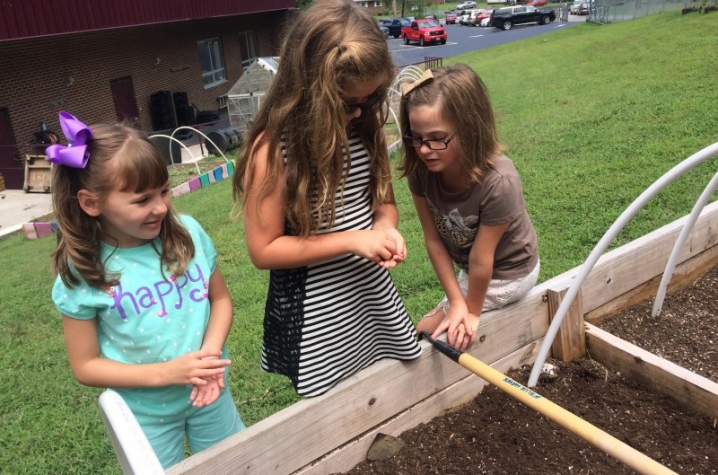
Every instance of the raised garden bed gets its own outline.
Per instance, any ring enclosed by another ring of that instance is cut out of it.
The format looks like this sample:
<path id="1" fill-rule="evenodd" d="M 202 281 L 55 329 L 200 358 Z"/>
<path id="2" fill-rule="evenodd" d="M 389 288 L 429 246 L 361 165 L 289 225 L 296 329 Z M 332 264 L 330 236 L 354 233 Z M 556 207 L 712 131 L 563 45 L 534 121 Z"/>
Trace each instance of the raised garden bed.
<path id="1" fill-rule="evenodd" d="M 482 380 L 434 350 L 428 343 L 422 343 L 425 352 L 414 362 L 381 361 L 345 381 L 321 397 L 303 400 L 213 447 L 169 469 L 168 474 L 322 474 L 347 472 L 363 461 L 372 442 L 379 433 L 397 436 L 472 401 L 485 385 Z M 667 259 L 684 222 L 685 217 L 602 256 L 584 283 L 572 309 L 573 321 L 566 320 L 567 328 L 584 329 L 584 321 L 597 323 L 655 295 Z M 590 324 L 586 324 L 586 345 L 590 356 L 612 369 L 603 371 L 605 382 L 621 379 L 613 373 L 618 370 L 627 380 L 640 379 L 641 385 L 656 393 L 648 399 L 657 401 L 668 396 L 702 415 L 696 417 L 704 438 L 713 437 L 713 419 L 718 417 L 718 384 L 609 334 Z M 470 349 L 471 355 L 503 372 L 532 363 L 549 325 L 553 310 L 578 270 L 574 269 L 538 286 L 520 302 L 483 317 L 479 342 Z M 691 285 L 718 261 L 715 230 L 718 226 L 718 203 L 705 208 L 681 254 L 669 291 Z M 576 390 L 574 399 L 587 413 L 594 412 L 601 419 L 611 419 L 610 403 L 592 400 Z M 684 460 L 664 453 L 658 455 L 647 440 L 636 448 L 653 457 L 664 456 L 676 470 Z M 557 460 L 555 473 L 588 473 L 567 468 L 574 465 L 558 458 L 558 452 L 544 458 Z M 506 441 L 493 448 L 515 454 L 518 442 Z M 472 465 L 466 465 L 467 471 L 447 470 L 444 463 L 442 470 L 427 473 L 481 473 Z M 677 446 L 684 445 L 688 453 L 701 450 L 692 440 L 672 442 Z M 511 427 L 515 435 L 532 430 L 519 425 Z M 521 471 L 549 473 L 526 464 Z M 646 424 L 650 418 L 635 416 L 639 424 Z M 487 473 L 519 473 L 511 470 L 496 471 L 487 469 Z M 566 429 L 553 425 L 551 431 L 564 433 Z M 596 473 L 601 467 L 591 465 L 590 473 Z M 562 388 L 561 375 L 553 387 Z M 711 471 L 716 461 L 709 459 Z M 401 473 L 420 473 L 407 469 Z M 497 408 L 493 417 L 501 417 Z"/>

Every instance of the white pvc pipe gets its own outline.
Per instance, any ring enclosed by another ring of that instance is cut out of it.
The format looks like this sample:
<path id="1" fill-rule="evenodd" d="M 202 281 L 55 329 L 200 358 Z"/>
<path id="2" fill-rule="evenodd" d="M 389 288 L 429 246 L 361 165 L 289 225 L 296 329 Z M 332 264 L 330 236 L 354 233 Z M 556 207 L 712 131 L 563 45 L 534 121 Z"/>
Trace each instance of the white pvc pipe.
<path id="1" fill-rule="evenodd" d="M 205 138 L 205 140 L 212 144 L 228 164 L 229 161 L 224 154 L 210 138 L 202 132 L 190 126 L 180 126 L 173 131 L 172 136 L 179 130 L 188 129 L 186 130 L 191 130 L 197 133 Z M 193 158 L 194 161 L 194 155 Z M 171 154 L 171 149 L 170 152 Z"/>
<path id="2" fill-rule="evenodd" d="M 187 150 L 187 152 L 191 155 L 193 160 L 194 160 L 194 154 L 192 154 L 191 150 L 182 142 L 178 139 L 177 139 L 173 136 L 171 136 L 163 134 L 154 134 L 147 137 L 149 138 L 160 137 L 169 139 L 178 143 Z M 170 163 L 171 161 L 174 165 L 174 162 L 172 154 L 172 148 L 170 145 L 169 149 L 170 159 Z"/>
<path id="3" fill-rule="evenodd" d="M 582 266 L 573 281 L 565 297 L 559 306 L 546 334 L 532 369 L 527 386 L 532 387 L 536 385 L 542 368 L 560 326 L 581 286 L 597 261 L 617 235 L 625 226 L 645 205 L 649 201 L 671 183 L 688 171 L 718 154 L 718 142 L 694 154 L 675 166 L 656 181 L 639 196 L 617 219 L 601 239 Z"/>
<path id="4" fill-rule="evenodd" d="M 694 226 L 701 212 L 718 186 L 718 173 L 716 173 L 711 180 L 697 201 L 687 220 L 684 225 L 672 251 L 662 277 L 652 310 L 651 316 L 656 317 L 660 314 L 665 297 L 668 285 L 672 277 L 678 257 Z"/>

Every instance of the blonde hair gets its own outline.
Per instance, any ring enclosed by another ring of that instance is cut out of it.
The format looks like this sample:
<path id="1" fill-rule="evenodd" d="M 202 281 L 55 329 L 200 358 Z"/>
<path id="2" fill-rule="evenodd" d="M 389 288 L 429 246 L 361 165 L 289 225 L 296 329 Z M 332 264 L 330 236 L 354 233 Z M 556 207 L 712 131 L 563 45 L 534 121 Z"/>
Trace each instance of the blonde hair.
<path id="1" fill-rule="evenodd" d="M 89 159 L 86 168 L 74 168 L 62 165 L 54 167 L 52 179 L 52 199 L 55 218 L 58 223 L 57 246 L 53 254 L 52 269 L 54 275 L 59 275 L 65 284 L 71 287 L 80 283 L 80 276 L 91 287 L 102 289 L 117 284 L 119 275 L 107 275 L 104 263 L 100 257 L 100 238 L 102 231 L 99 218 L 87 215 L 79 205 L 78 194 L 79 190 L 87 190 L 96 195 L 102 203 L 112 190 L 138 192 L 167 186 L 169 176 L 166 163 L 159 149 L 141 132 L 127 125 L 121 124 L 111 125 L 100 124 L 91 126 L 93 137 L 88 142 Z M 188 232 L 179 222 L 176 214 L 170 205 L 162 224 L 158 238 L 161 251 L 153 243 L 162 263 L 175 275 L 182 275 L 189 261 L 194 255 L 194 245 Z"/>
<path id="2" fill-rule="evenodd" d="M 391 179 L 391 172 L 385 139 L 381 129 L 389 112 L 385 106 L 387 92 L 394 75 L 394 67 L 384 38 L 375 20 L 366 10 L 348 0 L 318 0 L 298 16 L 287 33 L 281 49 L 278 71 L 246 140 L 247 146 L 238 157 L 233 182 L 234 202 L 246 202 L 246 193 L 249 187 L 256 187 L 258 194 L 257 205 L 277 186 L 283 159 L 279 142 L 285 143 L 287 160 L 284 169 L 284 184 L 287 199 L 286 220 L 291 229 L 305 237 L 317 231 L 323 223 L 334 224 L 336 215 L 335 193 L 342 187 L 349 170 L 343 167 L 344 154 L 349 152 L 348 136 L 344 121 L 346 110 L 340 95 L 343 86 L 382 78 L 378 91 L 384 99 L 370 109 L 363 110 L 360 117 L 352 122 L 371 158 L 370 171 L 370 185 L 373 208 L 386 201 Z M 268 171 L 263 183 L 252 184 L 256 150 L 266 142 L 269 150 Z M 310 202 L 312 195 L 317 198 L 314 208 Z"/>
<path id="3" fill-rule="evenodd" d="M 479 182 L 488 168 L 492 166 L 494 158 L 505 149 L 498 140 L 495 120 L 487 88 L 474 70 L 462 63 L 432 70 L 433 79 L 424 82 L 402 97 L 400 108 L 400 125 L 402 136 L 411 136 L 409 113 L 413 107 L 439 105 L 439 114 L 453 133 L 451 145 L 455 147 L 463 170 L 472 183 Z M 419 159 L 416 148 L 404 146 L 401 161 L 398 167 L 404 177 L 411 175 L 426 165 Z"/>

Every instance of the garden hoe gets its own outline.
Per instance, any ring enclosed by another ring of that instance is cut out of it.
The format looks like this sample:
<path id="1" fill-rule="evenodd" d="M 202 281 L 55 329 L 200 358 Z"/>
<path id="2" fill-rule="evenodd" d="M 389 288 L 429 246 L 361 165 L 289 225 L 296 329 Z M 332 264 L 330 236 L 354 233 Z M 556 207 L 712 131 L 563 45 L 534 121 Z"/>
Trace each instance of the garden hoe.
<path id="1" fill-rule="evenodd" d="M 470 355 L 456 350 L 443 341 L 434 340 L 427 332 L 421 332 L 422 338 L 427 340 L 439 351 L 483 379 L 517 399 L 521 402 L 567 429 L 573 432 L 588 442 L 642 474 L 651 475 L 659 475 L 678 474 L 612 436 L 515 381 Z"/>

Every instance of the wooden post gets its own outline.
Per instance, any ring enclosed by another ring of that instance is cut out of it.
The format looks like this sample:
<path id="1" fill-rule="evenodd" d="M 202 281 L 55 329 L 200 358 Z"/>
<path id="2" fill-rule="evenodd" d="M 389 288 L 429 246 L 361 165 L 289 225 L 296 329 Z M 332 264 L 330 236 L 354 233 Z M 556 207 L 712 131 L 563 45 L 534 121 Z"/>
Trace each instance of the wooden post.
<path id="1" fill-rule="evenodd" d="M 566 362 L 585 356 L 586 352 L 585 331 L 581 298 L 581 291 L 579 290 L 566 315 L 560 327 L 552 344 L 551 350 L 553 358 Z M 549 319 L 552 321 L 568 290 L 568 286 L 559 288 L 551 288 L 547 291 Z"/>

